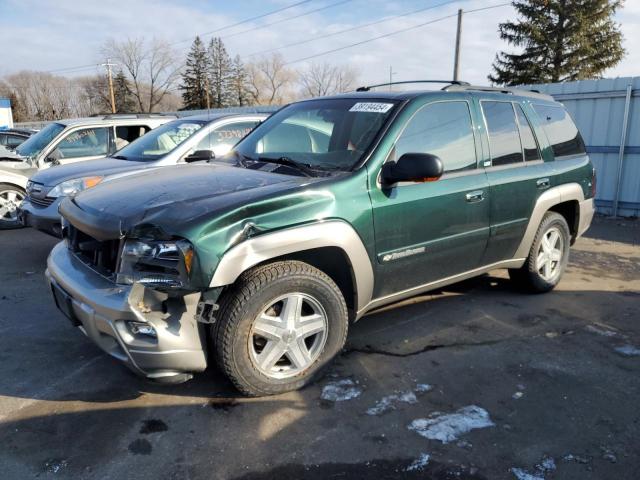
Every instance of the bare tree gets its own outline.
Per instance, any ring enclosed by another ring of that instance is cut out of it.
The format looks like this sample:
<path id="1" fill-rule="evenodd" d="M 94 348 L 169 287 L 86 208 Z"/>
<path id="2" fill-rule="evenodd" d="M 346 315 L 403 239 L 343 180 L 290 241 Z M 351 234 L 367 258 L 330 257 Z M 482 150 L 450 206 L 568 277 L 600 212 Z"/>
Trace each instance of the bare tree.
<path id="1" fill-rule="evenodd" d="M 308 97 L 313 97 L 329 95 L 345 92 L 354 88 L 358 77 L 356 70 L 349 66 L 339 65 L 333 65 L 326 63 L 313 63 L 306 69 L 299 72 L 299 83 L 301 87 L 303 96 Z"/>
<path id="2" fill-rule="evenodd" d="M 148 42 L 141 38 L 129 39 L 122 41 L 117 41 L 113 39 L 108 40 L 102 49 L 102 53 L 116 62 L 130 78 L 132 93 L 136 99 L 141 112 L 151 112 L 159 106 L 163 100 L 177 84 L 182 63 L 176 61 L 176 55 L 170 45 L 164 41 L 156 39 Z"/>
<path id="3" fill-rule="evenodd" d="M 271 56 L 247 65 L 248 89 L 254 103 L 259 104 L 281 104 L 292 99 L 294 95 L 291 89 L 295 79 L 295 72 L 285 66 L 284 58 L 279 54 L 273 54 Z"/>

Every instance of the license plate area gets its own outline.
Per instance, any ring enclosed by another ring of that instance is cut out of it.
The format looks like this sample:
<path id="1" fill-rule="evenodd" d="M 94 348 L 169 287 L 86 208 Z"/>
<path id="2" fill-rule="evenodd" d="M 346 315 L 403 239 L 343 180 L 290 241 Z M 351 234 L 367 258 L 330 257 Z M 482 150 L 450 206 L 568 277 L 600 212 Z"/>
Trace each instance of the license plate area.
<path id="1" fill-rule="evenodd" d="M 52 291 L 55 303 L 59 310 L 71 321 L 72 325 L 76 326 L 80 326 L 81 322 L 76 317 L 73 309 L 71 297 L 61 288 L 55 284 L 51 284 Z"/>

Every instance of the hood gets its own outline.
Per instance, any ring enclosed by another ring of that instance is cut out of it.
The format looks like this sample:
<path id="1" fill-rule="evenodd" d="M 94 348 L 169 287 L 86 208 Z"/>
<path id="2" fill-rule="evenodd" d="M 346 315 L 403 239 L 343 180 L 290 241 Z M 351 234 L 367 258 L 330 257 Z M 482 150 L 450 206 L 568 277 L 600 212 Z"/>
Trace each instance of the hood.
<path id="1" fill-rule="evenodd" d="M 64 181 L 86 176 L 97 175 L 107 176 L 152 167 L 152 164 L 108 158 L 103 159 L 84 161 L 74 163 L 66 165 L 60 165 L 41 170 L 30 179 L 34 182 L 39 183 L 49 187 L 52 187 Z"/>
<path id="2" fill-rule="evenodd" d="M 234 206 L 247 204 L 259 199 L 317 181 L 318 179 L 278 174 L 234 167 L 208 164 L 198 165 L 191 164 L 165 167 L 149 172 L 131 175 L 101 184 L 63 201 L 60 207 L 61 214 L 77 227 L 99 240 L 113 239 L 147 227 L 159 228 L 165 235 L 177 235 L 206 218 L 210 218 L 217 213 Z"/>
<path id="3" fill-rule="evenodd" d="M 4 147 L 0 146 L 0 162 L 6 162 L 4 161 L 14 162 L 18 162 L 25 161 L 26 157 L 21 156 L 14 151 L 8 149 Z"/>

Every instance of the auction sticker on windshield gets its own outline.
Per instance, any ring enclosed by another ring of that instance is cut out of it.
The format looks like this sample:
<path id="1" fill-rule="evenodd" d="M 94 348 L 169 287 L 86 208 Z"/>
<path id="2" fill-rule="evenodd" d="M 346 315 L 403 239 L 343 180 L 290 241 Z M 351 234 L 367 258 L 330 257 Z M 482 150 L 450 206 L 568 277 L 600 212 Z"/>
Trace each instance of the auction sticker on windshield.
<path id="1" fill-rule="evenodd" d="M 394 106 L 392 103 L 370 102 L 358 102 L 350 108 L 349 112 L 358 112 L 381 113 L 385 113 Z"/>

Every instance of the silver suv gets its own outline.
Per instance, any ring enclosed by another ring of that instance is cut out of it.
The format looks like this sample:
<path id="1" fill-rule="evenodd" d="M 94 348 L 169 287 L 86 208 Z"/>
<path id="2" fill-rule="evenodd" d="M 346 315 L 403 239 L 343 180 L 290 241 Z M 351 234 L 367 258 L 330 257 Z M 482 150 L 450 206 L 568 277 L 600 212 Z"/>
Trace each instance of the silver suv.
<path id="1" fill-rule="evenodd" d="M 58 206 L 63 199 L 100 183 L 134 173 L 164 166 L 206 160 L 226 154 L 235 144 L 257 125 L 269 115 L 265 114 L 205 114 L 181 118 L 165 124 L 120 150 L 112 157 L 48 169 L 36 173 L 27 184 L 27 195 L 18 212 L 18 217 L 22 224 L 55 236 L 61 236 L 61 227 Z"/>
<path id="2" fill-rule="evenodd" d="M 118 114 L 97 117 L 57 121 L 50 123 L 16 148 L 14 152 L 3 150 L 0 156 L 0 229 L 16 228 L 20 226 L 17 215 L 17 208 L 25 197 L 27 180 L 38 171 L 57 165 L 64 165 L 76 162 L 101 158 L 114 153 L 151 130 L 177 117 L 158 114 Z"/>

